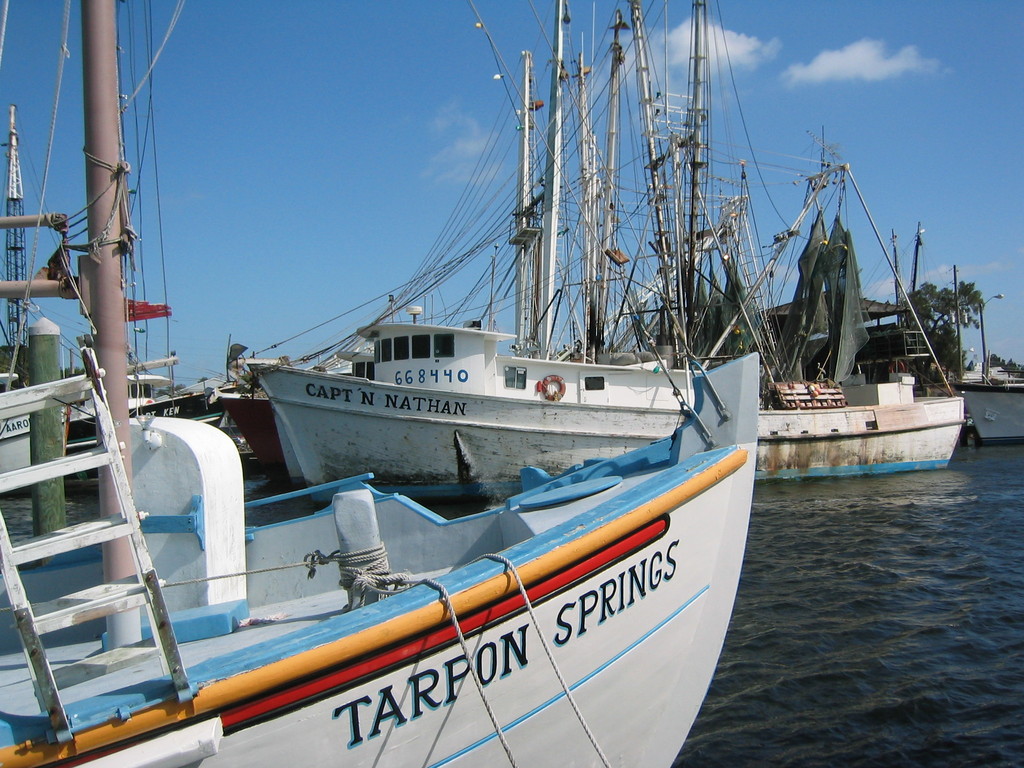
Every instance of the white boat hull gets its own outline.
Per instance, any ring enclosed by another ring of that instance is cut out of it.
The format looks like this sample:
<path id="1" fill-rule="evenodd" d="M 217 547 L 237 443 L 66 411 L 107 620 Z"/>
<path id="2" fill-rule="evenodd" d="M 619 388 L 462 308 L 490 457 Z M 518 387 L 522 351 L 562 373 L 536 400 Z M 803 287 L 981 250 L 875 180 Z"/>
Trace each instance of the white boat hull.
<path id="1" fill-rule="evenodd" d="M 758 475 L 761 479 L 773 478 L 878 473 L 939 468 L 946 466 L 956 446 L 963 423 L 963 399 L 954 397 L 927 398 L 907 405 L 858 406 L 816 411 L 761 411 L 759 416 Z"/>
<path id="2" fill-rule="evenodd" d="M 30 441 L 28 417 L 20 417 L 15 419 L 0 419 L 0 471 L 8 471 L 29 466 L 31 462 L 30 455 Z"/>
<path id="3" fill-rule="evenodd" d="M 654 409 L 627 409 L 569 403 L 555 403 L 469 394 L 439 396 L 437 392 L 348 378 L 357 395 L 347 402 L 308 395 L 324 382 L 338 382 L 338 375 L 285 370 L 263 374 L 264 385 L 273 392 L 274 411 L 285 430 L 305 480 L 314 485 L 342 475 L 374 471 L 377 482 L 403 484 L 501 483 L 518 480 L 517 467 L 532 464 L 554 473 L 589 459 L 614 457 L 672 433 L 680 414 Z M 434 411 L 416 405 L 428 401 Z"/>
<path id="4" fill-rule="evenodd" d="M 1019 443 L 1024 441 L 1024 386 L 1007 386 L 970 384 L 959 387 L 979 439 L 984 444 Z"/>
<path id="5" fill-rule="evenodd" d="M 671 765 L 701 705 L 723 645 L 740 574 L 751 502 L 756 438 L 757 360 L 749 357 L 733 369 L 738 375 L 717 383 L 729 408 L 721 447 L 709 448 L 693 421 L 671 436 L 618 459 L 592 464 L 561 477 L 542 479 L 494 509 L 448 521 L 403 497 L 372 492 L 356 479 L 341 481 L 332 508 L 266 526 L 207 533 L 206 547 L 245 542 L 246 597 L 170 615 L 193 697 L 178 699 L 159 670 L 125 667 L 87 681 L 66 703 L 70 732 L 63 742 L 47 740 L 48 716 L 37 713 L 28 668 L 4 660 L 5 711 L 26 713 L 0 719 L 0 763 L 9 768 L 58 764 L 233 767 L 303 763 L 352 766 L 497 765 L 602 765 Z M 308 580 L 301 552 L 342 548 L 367 510 L 394 575 L 409 588 L 361 605 L 333 570 Z M 186 430 L 157 419 L 134 447 L 137 460 L 147 456 L 153 466 L 179 463 L 186 446 L 217 453 L 234 449 L 220 432 L 218 445 L 205 439 L 201 424 Z M 196 551 L 196 531 L 164 523 L 146 536 L 159 559 Z M 100 566 L 80 561 L 61 566 L 64 582 L 78 583 L 77 571 Z M 68 658 L 90 658 L 91 639 L 66 650 Z M 166 487 L 165 500 L 189 499 L 191 487 Z M 222 623 L 239 610 L 252 621 L 242 630 Z M 704 397 L 705 418 L 718 410 Z M 31 569 L 35 579 L 50 568 Z"/>
<path id="6" fill-rule="evenodd" d="M 316 485 L 336 476 L 343 467 L 359 472 L 374 472 L 382 484 L 439 486 L 505 483 L 519 480 L 509 469 L 529 463 L 554 473 L 590 459 L 612 457 L 670 433 L 679 424 L 680 411 L 654 407 L 593 406 L 579 403 L 535 401 L 469 393 L 446 396 L 437 392 L 294 368 L 263 372 L 261 378 L 271 397 L 277 419 L 292 447 L 304 481 Z M 901 471 L 945 466 L 954 451 L 963 421 L 963 401 L 959 398 L 934 398 L 915 403 L 849 407 L 817 411 L 761 411 L 759 421 L 758 478 L 795 477 Z M 339 383 L 353 391 L 351 397 L 329 399 L 314 394 Z"/>
<path id="7" fill-rule="evenodd" d="M 732 607 L 745 539 L 744 488 L 750 488 L 752 465 L 705 494 L 698 504 L 672 515 L 668 533 L 627 557 L 535 605 L 537 625 L 521 610 L 468 639 L 471 659 L 483 682 L 484 695 L 518 765 L 600 765 L 597 746 L 617 765 L 670 765 L 699 710 L 718 659 Z M 315 763 L 331 764 L 343 754 L 345 766 L 502 765 L 508 760 L 458 645 L 450 641 L 438 651 L 408 660 L 385 674 L 266 722 L 227 732 L 217 755 L 204 761 L 203 766 L 286 765 L 298 754 Z M 538 626 L 552 650 L 554 660 L 594 738 L 593 744 L 572 708 L 541 645 Z M 615 594 L 625 579 L 646 570 L 646 595 L 631 604 Z"/>

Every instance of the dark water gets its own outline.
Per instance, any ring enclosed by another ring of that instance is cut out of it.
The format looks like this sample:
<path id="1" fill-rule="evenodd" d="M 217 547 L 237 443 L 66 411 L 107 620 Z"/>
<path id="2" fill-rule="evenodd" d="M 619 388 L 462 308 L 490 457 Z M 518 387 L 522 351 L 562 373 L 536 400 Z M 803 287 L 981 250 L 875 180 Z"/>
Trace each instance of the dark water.
<path id="1" fill-rule="evenodd" d="M 743 574 L 726 645 L 712 687 L 675 767 L 736 766 L 1024 766 L 1024 447 L 960 448 L 946 470 L 867 478 L 763 484 L 757 486 Z"/>

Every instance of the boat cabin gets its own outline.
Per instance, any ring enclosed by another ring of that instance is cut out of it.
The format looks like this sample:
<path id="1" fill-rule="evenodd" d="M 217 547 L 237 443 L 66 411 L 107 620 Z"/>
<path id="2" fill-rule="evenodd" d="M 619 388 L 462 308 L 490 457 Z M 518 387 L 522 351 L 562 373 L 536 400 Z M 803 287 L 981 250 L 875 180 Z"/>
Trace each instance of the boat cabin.
<path id="1" fill-rule="evenodd" d="M 360 329 L 359 334 L 374 343 L 373 380 L 450 392 L 483 393 L 489 390 L 499 342 L 514 339 L 513 335 L 482 330 L 476 327 L 458 328 L 411 323 L 379 324 Z"/>
<path id="2" fill-rule="evenodd" d="M 136 405 L 151 402 L 156 399 L 157 389 L 170 387 L 172 382 L 169 378 L 156 374 L 130 373 L 128 377 L 128 386 L 130 402 Z"/>
<path id="3" fill-rule="evenodd" d="M 378 382 L 455 394 L 487 395 L 517 400 L 546 400 L 554 403 L 610 406 L 678 408 L 678 403 L 655 362 L 640 359 L 635 355 L 620 355 L 604 364 L 584 363 L 568 360 L 519 357 L 498 351 L 499 343 L 515 339 L 514 335 L 483 330 L 475 326 L 461 328 L 410 323 L 391 323 L 368 326 L 358 332 L 374 344 L 373 374 L 366 377 Z M 689 372 L 676 373 L 676 382 L 685 388 L 689 387 Z"/>

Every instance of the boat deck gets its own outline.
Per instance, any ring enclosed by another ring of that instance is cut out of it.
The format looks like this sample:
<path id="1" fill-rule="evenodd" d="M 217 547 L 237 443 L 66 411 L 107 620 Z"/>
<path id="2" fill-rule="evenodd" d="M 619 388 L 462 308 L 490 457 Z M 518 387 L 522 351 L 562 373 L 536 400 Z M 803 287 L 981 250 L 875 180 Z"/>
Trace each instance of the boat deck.
<path id="1" fill-rule="evenodd" d="M 183 642 L 179 638 L 179 648 L 193 685 L 208 682 L 199 672 L 204 668 L 204 662 L 223 657 L 242 657 L 255 646 L 279 640 L 292 633 L 307 630 L 326 619 L 343 613 L 348 601 L 347 593 L 339 588 L 332 591 L 262 608 L 240 623 L 233 621 L 234 631 Z M 170 678 L 161 674 L 158 660 L 153 661 L 129 666 L 62 689 L 62 696 L 72 721 L 90 719 L 98 697 L 104 708 L 109 708 L 113 699 L 121 698 L 133 707 L 146 702 L 158 702 L 171 691 Z M 35 698 L 31 677 L 23 655 L 19 650 L 0 655 L 0 747 L 15 744 L 30 738 L 38 738 L 48 725 Z M 87 642 L 47 646 L 47 654 L 55 670 L 102 651 L 101 638 Z M 230 612 L 235 606 L 224 606 L 219 611 Z M 101 632 L 103 623 L 93 622 Z M 188 629 L 178 635 L 188 636 Z M 322 578 L 334 578 L 323 573 Z M 222 615 L 220 620 L 231 619 Z"/>

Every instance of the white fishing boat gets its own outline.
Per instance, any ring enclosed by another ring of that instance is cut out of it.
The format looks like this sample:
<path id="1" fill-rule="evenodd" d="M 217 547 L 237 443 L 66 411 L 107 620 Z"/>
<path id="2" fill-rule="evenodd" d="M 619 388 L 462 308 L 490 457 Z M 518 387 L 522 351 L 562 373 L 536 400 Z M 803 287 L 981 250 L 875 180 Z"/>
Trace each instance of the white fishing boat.
<path id="1" fill-rule="evenodd" d="M 127 381 L 129 393 L 128 407 L 130 416 L 160 416 L 188 419 L 216 425 L 222 420 L 224 409 L 219 399 L 225 390 L 210 387 L 193 391 L 179 391 L 172 394 L 160 394 L 157 389 L 172 388 L 173 380 L 161 375 L 136 371 L 129 374 Z M 27 416 L 0 421 L 0 472 L 31 465 L 30 444 L 30 420 Z M 96 427 L 94 417 L 86 405 L 78 409 L 65 408 L 61 415 L 64 420 L 64 451 L 73 452 L 89 448 L 96 444 Z M 0 378 L 1 382 L 9 374 L 3 374 Z M 0 392 L 6 387 L 0 383 Z"/>
<path id="2" fill-rule="evenodd" d="M 151 417 L 128 427 L 120 257 L 105 228 L 126 226 L 93 186 L 90 231 L 95 249 L 89 308 L 97 320 L 96 349 L 83 349 L 86 374 L 0 394 L 0 418 L 16 418 L 84 400 L 97 419 L 96 447 L 0 475 L 0 492 L 99 468 L 99 518 L 28 538 L 13 536 L 7 515 L 0 516 L 0 564 L 8 609 L 0 616 L 0 765 L 12 766 L 279 766 L 296 760 L 356 766 L 492 765 L 671 765 L 709 686 L 728 625 L 742 562 L 753 485 L 758 361 L 751 355 L 694 377 L 684 419 L 671 436 L 613 459 L 589 463 L 555 478 L 533 468 L 522 473 L 522 491 L 489 510 L 450 521 L 401 496 L 377 493 L 358 476 L 277 500 L 286 504 L 311 491 L 333 495 L 326 509 L 257 528 L 246 527 L 240 460 L 231 439 L 214 427 L 182 419 Z M 109 180 L 117 111 L 113 1 L 83 3 L 88 163 Z"/>
<path id="3" fill-rule="evenodd" d="M 697 385 L 704 407 L 671 437 L 614 459 L 594 462 L 552 480 L 535 471 L 524 474 L 526 491 L 483 513 L 448 521 L 402 496 L 378 494 L 358 478 L 336 484 L 332 505 L 320 512 L 256 529 L 245 528 L 240 464 L 231 440 L 210 426 L 159 417 L 133 430 L 135 488 L 121 487 L 127 522 L 95 522 L 20 543 L 2 537 L 7 598 L 12 604 L 2 635 L 0 759 L 5 766 L 54 765 L 67 760 L 96 765 L 279 765 L 295 756 L 330 762 L 342 749 L 347 765 L 482 765 L 511 758 L 521 765 L 550 765 L 553 754 L 581 765 L 670 765 L 703 700 L 723 643 L 739 575 L 753 483 L 758 361 L 748 358 L 719 369 Z M 95 618 L 148 596 L 156 612 L 147 625 L 174 628 L 149 650 L 167 666 L 125 665 L 126 648 L 104 649 Z M 100 558 L 82 558 L 77 547 L 119 534 L 133 540 L 139 578 L 104 586 Z M 105 460 L 120 474 L 119 452 L 100 449 L 63 460 L 69 470 Z M 48 466 L 0 478 L 0 490 L 47 475 Z M 695 417 L 715 424 L 720 447 L 709 448 Z M 72 387 L 89 390 L 79 379 L 41 387 L 63 399 Z M 16 565 L 51 556 L 49 565 L 19 573 Z M 311 581 L 303 561 L 324 567 Z M 135 504 L 145 511 L 138 540 Z M 28 651 L 22 658 L 14 623 Z M 343 568 L 341 588 L 332 562 Z M 19 407 L 34 393 L 22 389 Z"/>
<path id="4" fill-rule="evenodd" d="M 169 417 L 187 419 L 217 426 L 222 420 L 225 411 L 220 399 L 225 388 L 201 385 L 194 385 L 188 388 L 176 388 L 172 377 L 150 372 L 159 367 L 175 365 L 179 361 L 175 357 L 130 366 L 127 378 L 129 415 L 133 417 Z M 66 450 L 72 452 L 95 445 L 96 436 L 95 420 L 87 408 L 69 410 L 66 426 Z"/>
<path id="5" fill-rule="evenodd" d="M 749 350 L 760 351 L 764 365 L 758 455 L 759 478 L 854 474 L 944 467 L 952 455 L 963 420 L 963 400 L 950 396 L 918 397 L 914 378 L 898 368 L 903 358 L 929 354 L 924 336 L 885 359 L 857 353 L 868 337 L 869 318 L 853 309 L 863 298 L 838 295 L 860 287 L 850 239 L 825 238 L 825 208 L 834 205 L 836 234 L 851 172 L 837 163 L 807 176 L 804 205 L 791 227 L 776 237 L 765 260 L 751 242 L 745 181 L 727 195 L 708 134 L 708 26 L 705 2 L 693 3 L 688 96 L 673 99 L 662 82 L 656 98 L 643 8 L 632 1 L 629 15 L 613 21 L 607 76 L 591 85 L 600 67 L 562 61 L 563 14 L 559 12 L 544 60 L 554 61 L 543 153 L 531 144 L 539 107 L 533 84 L 532 56 L 524 55 L 517 129 L 520 160 L 511 234 L 495 226 L 511 265 L 491 263 L 477 287 L 511 284 L 464 303 L 476 309 L 440 321 L 426 316 L 433 288 L 457 257 L 423 265 L 414 281 L 332 359 L 259 368 L 258 376 L 272 403 L 279 433 L 292 452 L 294 479 L 316 485 L 347 468 L 381 472 L 381 480 L 424 492 L 428 486 L 472 495 L 516 480 L 510 468 L 528 462 L 556 472 L 588 458 L 612 456 L 671 432 L 681 417 L 680 401 L 692 402 L 692 377 Z M 618 118 L 628 63 L 636 76 L 639 158 L 629 159 L 635 176 L 620 183 L 619 138 L 629 126 Z M 790 320 L 772 313 L 786 287 L 771 284 L 786 252 L 801 265 Z M 495 307 L 501 294 L 515 299 L 508 334 L 496 331 Z M 350 357 L 372 349 L 373 365 L 350 369 Z M 579 162 L 578 183 L 567 181 L 567 157 Z M 590 89 L 607 93 L 609 105 L 591 105 Z M 599 150 L 595 126 L 603 123 L 608 140 Z M 478 239 L 466 247 L 486 254 Z M 800 237 L 805 218 L 815 223 Z M 828 245 L 843 242 L 850 252 Z"/>

